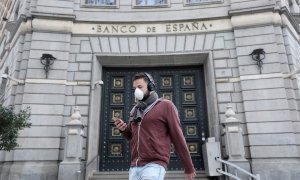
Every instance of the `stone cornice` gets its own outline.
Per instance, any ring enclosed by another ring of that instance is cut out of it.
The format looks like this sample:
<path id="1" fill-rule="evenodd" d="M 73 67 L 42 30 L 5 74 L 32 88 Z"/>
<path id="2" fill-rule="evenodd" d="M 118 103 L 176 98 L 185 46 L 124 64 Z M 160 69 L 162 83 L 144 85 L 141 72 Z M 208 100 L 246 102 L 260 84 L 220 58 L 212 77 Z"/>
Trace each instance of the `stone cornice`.
<path id="1" fill-rule="evenodd" d="M 263 12 L 261 13 L 249 14 L 233 16 L 231 17 L 231 21 L 233 28 L 238 28 L 254 26 L 266 25 L 270 24 L 275 25 L 280 25 L 282 24 L 282 20 L 280 15 L 279 13 L 269 12 Z"/>
<path id="2" fill-rule="evenodd" d="M 288 27 L 295 37 L 300 41 L 300 29 L 299 25 L 293 16 L 287 8 L 283 7 L 284 8 L 279 8 L 275 6 L 271 5 L 267 6 L 255 8 L 250 8 L 237 10 L 233 10 L 229 11 L 229 15 L 231 16 L 231 21 L 233 28 L 242 28 L 254 26 L 271 25 L 278 25 Z"/>
<path id="3" fill-rule="evenodd" d="M 32 30 L 35 31 L 53 32 L 68 33 L 72 33 L 73 27 L 73 21 L 65 20 L 60 20 L 46 19 L 34 18 L 32 21 Z"/>
<path id="4" fill-rule="evenodd" d="M 31 21 L 32 31 L 41 32 L 51 32 L 68 33 L 84 35 L 143 35 L 174 34 L 197 33 L 211 32 L 226 31 L 232 31 L 231 21 L 229 18 L 225 19 L 205 20 L 173 21 L 163 23 L 159 22 L 155 23 L 147 23 L 143 22 L 137 23 L 99 23 L 95 22 L 91 23 L 83 22 L 77 22 L 70 18 L 64 19 L 57 19 L 35 16 Z"/>
<path id="5" fill-rule="evenodd" d="M 57 20 L 61 20 L 74 21 L 76 17 L 76 16 L 72 14 L 66 14 L 48 13 L 36 11 L 32 11 L 31 14 L 32 18 L 47 19 Z"/>
<path id="6" fill-rule="evenodd" d="M 283 25 L 287 25 L 287 27 L 290 23 L 290 28 L 294 29 L 297 33 L 299 36 L 300 34 L 300 26 L 297 22 L 294 17 L 286 7 L 282 7 L 284 8 L 281 8 L 280 13 L 282 17 L 285 17 L 285 19 L 283 19 Z"/>
<path id="7" fill-rule="evenodd" d="M 277 8 L 273 5 L 269 5 L 269 6 L 258 7 L 252 8 L 239 9 L 233 10 L 229 10 L 228 14 L 231 16 L 235 16 L 251 14 L 258 13 L 268 12 L 272 12 L 276 11 Z"/>
<path id="8" fill-rule="evenodd" d="M 26 19 L 24 16 L 20 16 L 22 17 L 17 20 L 19 21 L 12 22 L 12 24 L 7 23 L 5 30 L 9 32 L 9 39 L 7 39 L 7 41 L 5 45 L 5 48 L 0 55 L 0 59 L 3 59 L 7 51 L 9 51 L 14 45 L 16 41 L 20 34 L 23 34 L 27 32 L 29 32 L 33 29 L 31 28 L 32 26 L 31 21 L 30 19 Z M 2 66 L 1 62 L 0 64 L 0 68 Z M 3 38 L 3 37 L 4 36 L 0 37 Z"/>
<path id="9" fill-rule="evenodd" d="M 75 19 L 75 15 L 69 14 L 55 14 L 40 12 L 34 11 L 31 13 L 32 17 L 32 27 L 33 31 L 41 31 L 54 32 L 67 33 L 71 33 L 73 28 L 73 22 Z"/>

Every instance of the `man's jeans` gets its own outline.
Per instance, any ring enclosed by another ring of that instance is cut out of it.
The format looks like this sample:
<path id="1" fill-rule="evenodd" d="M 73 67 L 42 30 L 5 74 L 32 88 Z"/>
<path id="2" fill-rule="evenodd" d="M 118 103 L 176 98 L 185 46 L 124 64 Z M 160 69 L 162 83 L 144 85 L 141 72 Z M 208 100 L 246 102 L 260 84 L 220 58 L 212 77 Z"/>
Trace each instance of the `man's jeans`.
<path id="1" fill-rule="evenodd" d="M 158 164 L 153 163 L 149 163 L 144 166 L 138 167 L 131 167 L 129 171 L 129 180 L 164 180 L 165 172 L 166 172 L 164 167 Z"/>

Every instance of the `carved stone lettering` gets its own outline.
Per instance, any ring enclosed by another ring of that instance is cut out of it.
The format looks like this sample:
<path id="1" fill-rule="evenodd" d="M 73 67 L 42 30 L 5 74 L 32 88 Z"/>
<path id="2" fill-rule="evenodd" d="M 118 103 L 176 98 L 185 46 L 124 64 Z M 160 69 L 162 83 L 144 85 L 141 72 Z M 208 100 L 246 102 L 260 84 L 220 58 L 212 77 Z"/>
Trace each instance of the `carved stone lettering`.
<path id="1" fill-rule="evenodd" d="M 211 30 L 213 27 L 213 25 L 209 23 L 205 22 L 197 21 L 192 22 L 171 23 L 151 24 L 101 24 L 97 25 L 96 32 L 99 34 L 115 35 L 136 34 L 152 34 L 171 33 L 182 33 L 201 32 Z"/>

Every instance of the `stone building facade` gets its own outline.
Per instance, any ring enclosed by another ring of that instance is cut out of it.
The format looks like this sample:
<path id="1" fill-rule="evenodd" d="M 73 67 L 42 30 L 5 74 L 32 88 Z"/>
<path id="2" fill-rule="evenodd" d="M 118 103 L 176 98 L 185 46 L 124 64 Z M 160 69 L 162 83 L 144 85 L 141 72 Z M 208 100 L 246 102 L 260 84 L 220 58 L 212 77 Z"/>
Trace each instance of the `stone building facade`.
<path id="1" fill-rule="evenodd" d="M 21 131 L 18 140 L 20 146 L 10 152 L 0 151 L 0 179 L 57 179 L 59 166 L 64 154 L 65 134 L 65 124 L 69 122 L 74 106 L 79 107 L 84 128 L 84 138 L 82 158 L 83 164 L 91 162 L 99 155 L 102 163 L 105 144 L 102 133 L 111 128 L 106 114 L 113 106 L 110 102 L 111 94 L 116 100 L 119 91 L 110 86 L 109 82 L 120 82 L 129 87 L 123 93 L 131 94 L 129 74 L 139 71 L 150 71 L 160 83 L 160 77 L 177 77 L 176 73 L 181 73 L 183 78 L 196 78 L 190 79 L 203 84 L 203 88 L 188 89 L 192 98 L 202 93 L 198 106 L 205 115 L 197 114 L 195 118 L 197 126 L 187 123 L 187 127 L 197 130 L 197 137 L 201 138 L 188 147 L 198 148 L 209 137 L 214 137 L 223 144 L 221 121 L 225 119 L 226 104 L 232 105 L 237 117 L 242 123 L 245 156 L 251 165 L 251 171 L 260 174 L 262 179 L 283 180 L 293 180 L 300 179 L 300 124 L 299 85 L 300 57 L 299 0 L 165 0 L 160 1 L 152 0 L 29 0 L 3 0 L 0 5 L 0 75 L 7 74 L 9 78 L 1 78 L 0 103 L 5 106 L 15 105 L 18 110 L 30 106 L 32 127 Z M 45 67 L 41 61 L 44 54 L 50 55 L 55 58 L 46 76 Z M 252 59 L 251 53 L 258 49 L 263 49 L 262 64 Z M 176 91 L 171 95 L 179 104 L 186 99 L 177 98 Z M 180 113 L 184 117 L 185 108 L 193 105 L 182 105 Z M 185 92 L 185 87 L 180 87 L 180 76 L 178 82 L 178 92 Z M 105 168 L 106 164 L 100 164 L 100 171 L 112 170 Z M 201 157 L 201 149 L 196 151 Z M 198 172 L 202 172 L 203 168 L 199 167 Z M 166 95 L 162 89 L 160 95 Z M 222 152 L 225 159 L 227 152 Z"/>

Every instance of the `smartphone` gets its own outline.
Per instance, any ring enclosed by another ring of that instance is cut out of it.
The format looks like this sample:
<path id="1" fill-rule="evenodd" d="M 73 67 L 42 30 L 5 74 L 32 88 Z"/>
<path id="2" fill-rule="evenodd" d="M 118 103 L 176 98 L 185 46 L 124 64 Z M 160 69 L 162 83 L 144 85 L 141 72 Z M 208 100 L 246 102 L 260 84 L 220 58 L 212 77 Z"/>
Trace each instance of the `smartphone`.
<path id="1" fill-rule="evenodd" d="M 115 122 L 120 119 L 116 117 L 114 117 L 111 119 Z"/>

